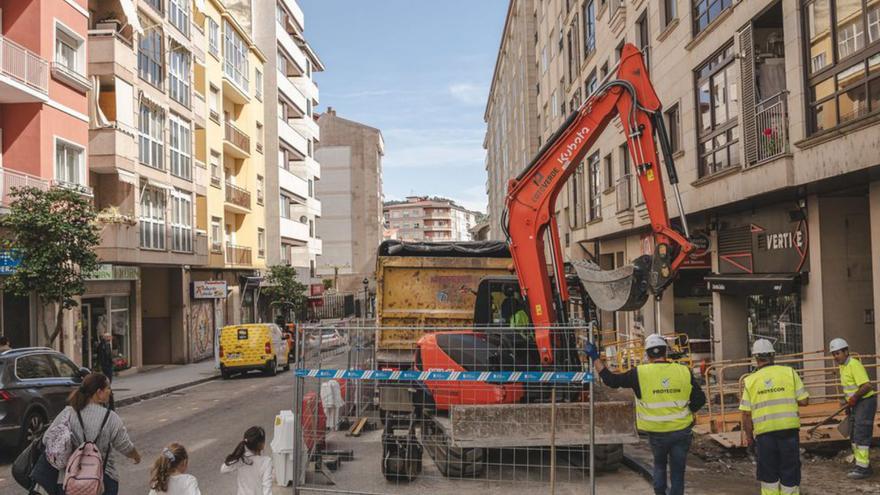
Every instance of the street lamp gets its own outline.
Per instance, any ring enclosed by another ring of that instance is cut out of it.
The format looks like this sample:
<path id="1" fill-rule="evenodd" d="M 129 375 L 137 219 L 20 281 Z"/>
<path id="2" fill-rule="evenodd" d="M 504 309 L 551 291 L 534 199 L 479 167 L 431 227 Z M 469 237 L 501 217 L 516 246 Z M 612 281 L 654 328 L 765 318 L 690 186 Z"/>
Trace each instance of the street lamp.
<path id="1" fill-rule="evenodd" d="M 363 310 L 362 314 L 365 319 L 367 315 L 368 294 L 369 286 L 369 279 L 365 277 L 362 282 L 362 283 L 364 287 L 364 301 Z"/>

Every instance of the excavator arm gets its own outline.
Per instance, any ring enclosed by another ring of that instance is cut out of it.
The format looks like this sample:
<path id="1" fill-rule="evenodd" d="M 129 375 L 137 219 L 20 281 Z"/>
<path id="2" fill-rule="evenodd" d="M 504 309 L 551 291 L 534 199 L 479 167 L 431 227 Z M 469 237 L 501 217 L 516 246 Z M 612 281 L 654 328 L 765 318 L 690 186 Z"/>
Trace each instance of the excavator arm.
<path id="1" fill-rule="evenodd" d="M 565 278 L 559 234 L 554 213 L 557 198 L 567 179 L 576 169 L 607 125 L 618 115 L 622 123 L 632 164 L 648 210 L 655 246 L 653 255 L 640 256 L 633 264 L 610 271 L 602 271 L 589 262 L 575 265 L 586 291 L 597 306 L 606 311 L 633 310 L 643 306 L 650 292 L 658 299 L 692 249 L 677 184 L 678 180 L 663 119 L 661 104 L 650 81 L 641 53 L 635 46 L 628 44 L 623 47 L 616 77 L 608 80 L 574 112 L 539 152 L 536 158 L 514 179 L 509 182 L 503 226 L 505 230 L 523 295 L 528 302 L 535 331 L 535 339 L 542 364 L 554 362 L 554 350 L 559 343 L 552 327 L 568 323 L 564 309 L 569 298 Z M 659 141 L 664 157 L 667 179 L 673 187 L 684 233 L 673 228 L 670 221 L 655 138 Z M 546 268 L 545 237 L 549 233 L 549 252 L 554 273 L 553 282 Z"/>

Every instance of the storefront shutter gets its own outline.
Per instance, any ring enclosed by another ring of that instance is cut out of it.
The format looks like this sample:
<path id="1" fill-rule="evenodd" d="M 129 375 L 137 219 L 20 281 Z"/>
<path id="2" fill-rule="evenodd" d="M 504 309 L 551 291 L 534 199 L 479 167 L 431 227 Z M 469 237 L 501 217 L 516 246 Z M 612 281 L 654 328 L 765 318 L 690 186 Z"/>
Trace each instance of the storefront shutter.
<path id="1" fill-rule="evenodd" d="M 756 102 L 754 68 L 754 48 L 752 28 L 750 24 L 738 32 L 739 41 L 741 73 L 741 86 L 743 130 L 742 137 L 743 141 L 745 162 L 746 166 L 753 164 L 757 161 L 758 154 L 755 115 Z"/>

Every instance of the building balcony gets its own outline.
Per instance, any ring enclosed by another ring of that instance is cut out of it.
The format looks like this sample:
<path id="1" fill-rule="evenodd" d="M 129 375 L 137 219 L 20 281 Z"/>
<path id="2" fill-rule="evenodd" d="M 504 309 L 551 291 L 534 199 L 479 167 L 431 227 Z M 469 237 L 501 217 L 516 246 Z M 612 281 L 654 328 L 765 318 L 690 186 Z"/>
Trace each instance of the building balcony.
<path id="1" fill-rule="evenodd" d="M 135 71 L 137 66 L 136 55 L 132 47 L 132 43 L 121 36 L 116 29 L 97 29 L 88 31 L 88 74 L 97 76 L 110 75 L 120 76 L 129 82 L 133 81 Z"/>
<path id="2" fill-rule="evenodd" d="M 12 200 L 11 195 L 15 188 L 34 187 L 43 190 L 48 190 L 52 181 L 14 170 L 0 167 L 0 206 L 7 209 L 10 205 Z"/>
<path id="3" fill-rule="evenodd" d="M 307 138 L 310 138 L 314 140 L 320 141 L 320 128 L 313 118 L 306 115 L 301 118 L 296 118 L 288 119 L 288 121 L 293 128 L 295 130 Z"/>
<path id="4" fill-rule="evenodd" d="M 113 173 L 118 168 L 131 172 L 135 172 L 135 163 L 138 152 L 134 129 L 126 129 L 118 125 L 112 127 L 89 129 L 89 170 L 98 173 Z"/>
<path id="5" fill-rule="evenodd" d="M 248 77 L 249 67 L 246 63 L 244 67 L 234 65 L 229 59 L 224 60 L 223 96 L 228 99 L 237 104 L 245 104 L 250 101 L 249 88 L 249 81 Z"/>
<path id="6" fill-rule="evenodd" d="M 755 115 L 757 147 L 757 163 L 773 159 L 779 156 L 789 153 L 788 119 L 787 104 L 788 91 L 783 91 L 766 99 L 756 105 Z"/>
<path id="7" fill-rule="evenodd" d="M 44 102 L 48 100 L 48 88 L 49 66 L 48 61 L 4 36 L 0 36 L 0 103 L 13 103 Z"/>
<path id="8" fill-rule="evenodd" d="M 279 167 L 279 187 L 283 190 L 287 191 L 303 198 L 308 197 L 308 181 L 289 171 Z"/>
<path id="9" fill-rule="evenodd" d="M 278 83 L 278 87 L 281 94 L 287 98 L 295 107 L 299 115 L 305 115 L 308 110 L 306 97 L 300 89 L 294 85 L 289 78 L 279 71 L 278 71 L 276 75 Z"/>
<path id="10" fill-rule="evenodd" d="M 321 239 L 317 238 L 310 238 L 308 242 L 308 250 L 311 255 L 322 255 L 323 249 L 323 244 Z"/>
<path id="11" fill-rule="evenodd" d="M 287 8 L 290 13 L 292 17 L 292 21 L 296 23 L 300 28 L 304 28 L 304 16 L 303 12 L 295 0 L 282 0 L 283 5 Z"/>
<path id="12" fill-rule="evenodd" d="M 311 77 L 305 75 L 301 76 L 296 76 L 289 78 L 293 84 L 306 98 L 311 99 L 316 102 L 319 102 L 319 90 L 317 85 Z"/>
<path id="13" fill-rule="evenodd" d="M 297 217 L 301 216 L 314 217 L 320 217 L 322 213 L 322 206 L 321 201 L 315 198 L 307 197 L 303 203 L 292 205 L 292 211 Z"/>
<path id="14" fill-rule="evenodd" d="M 280 222 L 280 234 L 282 238 L 289 240 L 301 242 L 305 244 L 309 241 L 309 226 L 296 220 L 281 217 Z"/>
<path id="15" fill-rule="evenodd" d="M 250 137 L 229 121 L 224 122 L 224 151 L 231 156 L 242 159 L 250 157 Z"/>
<path id="16" fill-rule="evenodd" d="M 82 93 L 86 93 L 92 89 L 91 81 L 84 75 L 70 68 L 63 64 L 56 62 L 51 62 L 51 72 L 53 78 Z"/>
<path id="17" fill-rule="evenodd" d="M 278 43 L 286 54 L 288 55 L 293 62 L 293 66 L 288 67 L 289 71 L 287 75 L 296 76 L 304 74 L 307 66 L 307 62 L 306 57 L 302 50 L 296 43 L 285 27 L 276 21 L 276 36 Z"/>
<path id="18" fill-rule="evenodd" d="M 251 209 L 251 193 L 247 190 L 231 183 L 227 181 L 225 185 L 225 205 L 227 210 L 237 213 L 244 214 L 250 213 Z"/>
<path id="19" fill-rule="evenodd" d="M 278 134 L 280 139 L 302 156 L 308 156 L 308 141 L 303 135 L 292 127 L 286 120 L 279 118 L 278 121 Z"/>
<path id="20" fill-rule="evenodd" d="M 632 210 L 632 174 L 628 174 L 619 178 L 616 185 L 617 213 L 620 213 Z"/>
<path id="21" fill-rule="evenodd" d="M 170 231 L 166 231 L 165 242 L 165 249 L 145 249 L 140 246 L 140 227 L 136 222 L 132 224 L 126 223 L 108 223 L 100 225 L 100 245 L 94 249 L 101 262 L 139 264 L 190 265 L 197 266 L 206 265 L 208 261 L 208 238 L 206 232 L 194 231 L 192 235 L 192 251 L 175 251 L 171 249 L 174 240 Z"/>
<path id="22" fill-rule="evenodd" d="M 230 243 L 226 243 L 226 249 L 225 258 L 226 264 L 236 266 L 250 266 L 252 263 L 252 256 L 250 247 L 236 245 Z"/>

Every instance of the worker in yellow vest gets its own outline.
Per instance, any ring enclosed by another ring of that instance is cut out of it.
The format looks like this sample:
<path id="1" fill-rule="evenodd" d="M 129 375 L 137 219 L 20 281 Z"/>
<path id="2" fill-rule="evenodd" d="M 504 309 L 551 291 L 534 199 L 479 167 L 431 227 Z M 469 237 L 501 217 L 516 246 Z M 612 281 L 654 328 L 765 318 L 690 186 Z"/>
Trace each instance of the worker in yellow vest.
<path id="1" fill-rule="evenodd" d="M 835 338 L 830 343 L 829 348 L 835 361 L 838 365 L 842 387 L 852 420 L 852 427 L 850 436 L 856 467 L 846 475 L 851 479 L 865 479 L 873 474 L 870 467 L 869 450 L 873 435 L 873 421 L 877 408 L 877 396 L 864 367 L 858 358 L 849 355 L 849 345 L 843 338 Z"/>
<path id="2" fill-rule="evenodd" d="M 614 388 L 632 388 L 637 398 L 637 426 L 640 431 L 647 433 L 653 456 L 653 487 L 656 495 L 682 495 L 684 491 L 684 477 L 687 458 L 692 438 L 693 414 L 705 405 L 706 397 L 690 369 L 683 365 L 667 360 L 667 342 L 661 335 L 653 334 L 646 338 L 645 346 L 648 362 L 624 373 L 612 373 L 601 359 L 597 348 L 592 344 L 587 345 L 586 354 L 591 358 L 600 377 L 607 386 Z M 667 465 L 669 469 L 670 488 L 667 493 Z"/>
<path id="3" fill-rule="evenodd" d="M 761 495 L 799 494 L 801 475 L 799 444 L 800 417 L 798 407 L 807 405 L 809 396 L 800 377 L 793 368 L 774 364 L 775 351 L 771 342 L 765 339 L 759 339 L 753 345 L 752 354 L 757 364 L 757 370 L 744 378 L 742 398 L 739 408 L 742 413 L 742 424 L 747 444 L 755 447 L 757 462 L 757 478 L 761 485 Z"/>

